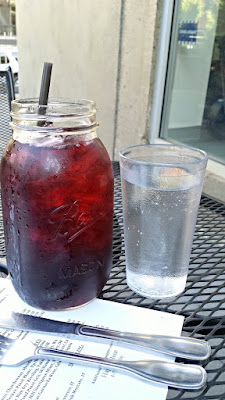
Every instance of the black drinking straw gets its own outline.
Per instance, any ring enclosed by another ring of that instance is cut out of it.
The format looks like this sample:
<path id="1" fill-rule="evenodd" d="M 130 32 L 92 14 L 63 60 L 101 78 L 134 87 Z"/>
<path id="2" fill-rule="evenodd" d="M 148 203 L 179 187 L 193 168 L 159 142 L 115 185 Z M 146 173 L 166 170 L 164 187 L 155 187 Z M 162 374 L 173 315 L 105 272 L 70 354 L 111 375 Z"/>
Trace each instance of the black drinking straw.
<path id="1" fill-rule="evenodd" d="M 50 85 L 52 68 L 52 63 L 49 63 L 45 62 L 44 65 L 43 69 L 41 86 L 39 100 L 39 105 L 38 114 L 41 115 L 45 115 L 46 113 L 46 106 L 48 103 L 48 98 Z M 43 126 L 45 123 L 45 121 L 41 120 L 43 121 L 38 121 L 38 126 Z"/>

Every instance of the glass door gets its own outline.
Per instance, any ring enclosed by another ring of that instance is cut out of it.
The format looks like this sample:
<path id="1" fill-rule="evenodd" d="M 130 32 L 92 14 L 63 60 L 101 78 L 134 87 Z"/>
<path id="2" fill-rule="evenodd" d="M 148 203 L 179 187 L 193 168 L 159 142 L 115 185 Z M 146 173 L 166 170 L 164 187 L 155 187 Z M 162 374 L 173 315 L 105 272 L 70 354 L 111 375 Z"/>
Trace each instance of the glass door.
<path id="1" fill-rule="evenodd" d="M 175 3 L 168 67 L 160 131 L 160 137 L 170 142 L 189 145 L 200 148 L 207 151 L 212 159 L 225 165 L 225 21 L 225 0 L 179 0 Z"/>

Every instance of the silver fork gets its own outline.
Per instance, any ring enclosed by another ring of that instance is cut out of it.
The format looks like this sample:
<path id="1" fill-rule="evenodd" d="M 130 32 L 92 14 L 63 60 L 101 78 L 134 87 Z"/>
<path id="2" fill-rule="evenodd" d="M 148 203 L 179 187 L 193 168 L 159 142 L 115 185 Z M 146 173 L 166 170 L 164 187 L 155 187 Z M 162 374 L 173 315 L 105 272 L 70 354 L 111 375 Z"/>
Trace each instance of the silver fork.
<path id="1" fill-rule="evenodd" d="M 96 365 L 100 365 L 118 369 L 133 374 L 137 377 L 140 377 L 152 381 L 163 383 L 174 388 L 187 389 L 199 389 L 205 385 L 207 376 L 205 371 L 200 365 L 190 365 L 172 362 L 168 362 L 159 360 L 140 360 L 136 361 L 116 360 L 90 355 L 70 352 L 48 348 L 38 346 L 26 339 L 22 340 L 16 340 L 0 335 L 0 365 L 9 366 L 14 366 L 19 365 L 32 359 L 46 359 L 59 360 L 65 362 L 82 362 Z"/>

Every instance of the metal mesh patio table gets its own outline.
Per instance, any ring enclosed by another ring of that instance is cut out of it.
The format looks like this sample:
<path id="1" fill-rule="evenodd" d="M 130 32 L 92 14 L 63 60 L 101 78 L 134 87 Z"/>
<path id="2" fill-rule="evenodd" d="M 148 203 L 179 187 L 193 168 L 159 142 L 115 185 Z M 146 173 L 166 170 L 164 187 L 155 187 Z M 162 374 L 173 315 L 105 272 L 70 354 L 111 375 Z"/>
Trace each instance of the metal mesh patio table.
<path id="1" fill-rule="evenodd" d="M 193 243 L 188 277 L 185 291 L 175 299 L 166 302 L 161 300 L 152 301 L 133 292 L 127 285 L 125 271 L 125 255 L 123 231 L 123 218 L 119 162 L 113 162 L 115 187 L 114 204 L 114 226 L 113 249 L 113 264 L 110 276 L 100 296 L 102 299 L 173 313 L 185 316 L 182 335 L 191 336 L 208 340 L 212 348 L 211 358 L 200 364 L 207 369 L 208 381 L 206 388 L 198 391 L 194 391 L 169 389 L 167 399 L 200 400 L 225 400 L 225 205 L 207 196 L 202 195 Z M 4 238 L 1 224 L 0 227 L 0 256 L 5 257 Z"/>

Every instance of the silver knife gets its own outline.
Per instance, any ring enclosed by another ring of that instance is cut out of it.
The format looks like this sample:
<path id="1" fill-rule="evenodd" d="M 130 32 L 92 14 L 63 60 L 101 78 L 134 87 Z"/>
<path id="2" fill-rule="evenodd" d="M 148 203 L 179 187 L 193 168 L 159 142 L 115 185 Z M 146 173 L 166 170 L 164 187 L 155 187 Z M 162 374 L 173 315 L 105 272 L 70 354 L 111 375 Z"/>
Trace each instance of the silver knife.
<path id="1" fill-rule="evenodd" d="M 54 334 L 64 334 L 68 335 L 72 338 L 74 335 L 97 338 L 109 339 L 136 345 L 178 357 L 193 360 L 203 360 L 208 358 L 211 353 L 211 348 L 208 342 L 203 340 L 187 337 L 177 337 L 157 335 L 150 335 L 118 331 L 86 325 L 76 323 L 64 322 L 15 312 L 11 312 L 10 317 L 4 318 L 5 319 L 0 318 L 0 327 L 18 330 L 24 330 Z"/>

